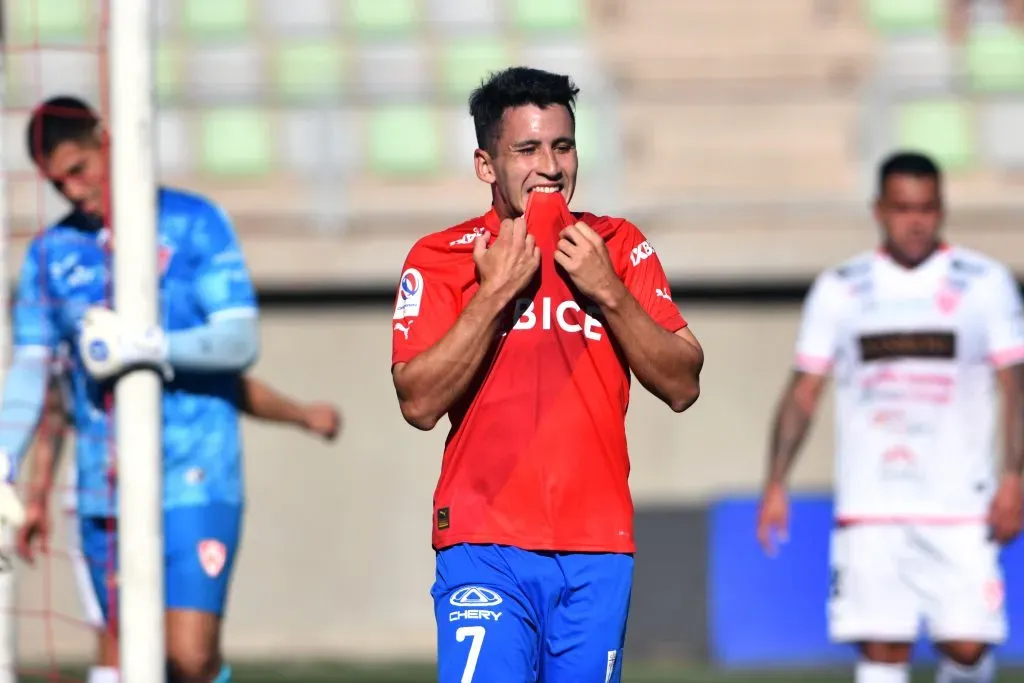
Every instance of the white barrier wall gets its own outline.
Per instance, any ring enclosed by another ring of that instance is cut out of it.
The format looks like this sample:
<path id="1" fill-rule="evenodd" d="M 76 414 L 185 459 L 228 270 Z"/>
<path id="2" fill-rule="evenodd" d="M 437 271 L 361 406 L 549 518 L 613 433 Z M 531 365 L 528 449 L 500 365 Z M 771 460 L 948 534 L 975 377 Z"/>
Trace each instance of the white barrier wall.
<path id="1" fill-rule="evenodd" d="M 445 432 L 421 433 L 403 423 L 390 383 L 390 308 L 378 307 L 265 312 L 263 319 L 263 356 L 254 373 L 292 395 L 338 401 L 345 413 L 345 433 L 335 445 L 322 444 L 294 431 L 248 422 L 245 428 L 249 508 L 228 621 L 227 648 L 235 658 L 290 658 L 303 656 L 430 657 L 434 644 L 432 613 L 428 592 L 432 579 L 432 552 L 429 545 L 432 494 Z M 756 489 L 763 471 L 768 422 L 777 395 L 787 375 L 798 315 L 797 305 L 710 307 L 681 305 L 707 352 L 701 399 L 691 411 L 677 416 L 637 386 L 629 417 L 636 502 L 698 502 L 724 492 Z M 54 555 L 50 580 L 43 564 L 21 572 L 22 609 L 45 609 L 46 595 L 52 596 L 52 610 L 63 615 L 79 614 L 65 557 Z M 53 620 L 53 638 L 39 619 L 22 618 L 22 650 L 28 657 L 89 656 L 90 644 L 81 628 Z M 831 412 L 827 405 L 795 475 L 799 486 L 825 486 L 831 477 L 828 456 Z"/>

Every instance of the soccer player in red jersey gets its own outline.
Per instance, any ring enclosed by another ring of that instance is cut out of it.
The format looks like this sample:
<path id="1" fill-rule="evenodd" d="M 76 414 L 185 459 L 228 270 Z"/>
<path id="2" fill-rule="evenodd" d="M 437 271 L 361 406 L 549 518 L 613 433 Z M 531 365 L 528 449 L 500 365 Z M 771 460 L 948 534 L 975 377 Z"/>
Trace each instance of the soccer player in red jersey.
<path id="1" fill-rule="evenodd" d="M 492 189 L 492 208 L 484 215 L 421 239 L 409 252 L 400 281 L 393 323 L 393 378 L 403 416 L 412 426 L 429 431 L 446 414 L 452 422 L 434 500 L 432 540 L 436 555 L 435 608 L 440 682 L 619 681 L 633 567 L 633 508 L 629 490 L 625 419 L 632 371 L 643 385 L 679 413 L 697 400 L 703 352 L 672 300 L 660 260 L 639 230 L 626 220 L 568 211 L 577 178 L 574 107 L 578 90 L 567 76 L 516 66 L 494 75 L 471 95 L 470 104 L 479 148 L 474 151 L 476 175 Z"/>

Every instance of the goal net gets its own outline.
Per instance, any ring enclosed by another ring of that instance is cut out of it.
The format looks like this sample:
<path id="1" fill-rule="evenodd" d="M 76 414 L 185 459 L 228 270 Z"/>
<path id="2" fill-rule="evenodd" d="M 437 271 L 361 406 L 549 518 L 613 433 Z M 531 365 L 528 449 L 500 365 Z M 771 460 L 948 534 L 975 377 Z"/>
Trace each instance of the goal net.
<path id="1" fill-rule="evenodd" d="M 0 269 L 7 289 L 16 281 L 28 242 L 70 210 L 68 204 L 36 170 L 31 159 L 39 153 L 26 131 L 30 114 L 39 103 L 59 95 L 81 98 L 100 115 L 110 134 L 110 193 L 115 199 L 104 223 L 116 238 L 118 252 L 135 258 L 112 258 L 112 281 L 128 284 L 107 292 L 107 300 L 123 315 L 143 323 L 156 321 L 156 249 L 153 165 L 150 26 L 153 1 L 114 3 L 107 0 L 5 0 L 2 4 L 3 73 L 2 86 L 3 125 L 0 134 L 3 163 L 1 200 Z M 121 557 L 109 556 L 101 568 L 85 566 L 77 541 L 79 533 L 71 481 L 75 434 L 68 432 L 52 504 L 50 541 L 30 566 L 14 559 L 14 537 L 9 531 L 0 541 L 0 683 L 22 680 L 80 680 L 73 663 L 92 663 L 96 656 L 98 630 L 104 629 L 87 574 L 97 569 L 121 588 L 117 600 L 109 599 L 111 614 L 119 614 L 122 649 L 134 654 L 121 658 L 122 681 L 163 680 L 162 562 L 159 491 L 159 380 L 149 373 L 134 373 L 118 383 L 107 405 L 117 439 L 105 444 L 121 485 L 118 491 L 120 508 L 133 510 L 129 518 L 117 520 Z M 10 360 L 10 316 L 2 318 L 3 368 Z M 57 427 L 44 418 L 37 439 L 49 439 Z M 31 451 L 22 468 L 22 486 L 32 468 Z M 118 464 L 115 453 L 131 450 L 134 457 Z M 118 225 L 132 225 L 132 230 L 118 231 Z M 6 287 L 0 294 L 10 308 Z M 42 268 L 40 278 L 52 276 Z"/>

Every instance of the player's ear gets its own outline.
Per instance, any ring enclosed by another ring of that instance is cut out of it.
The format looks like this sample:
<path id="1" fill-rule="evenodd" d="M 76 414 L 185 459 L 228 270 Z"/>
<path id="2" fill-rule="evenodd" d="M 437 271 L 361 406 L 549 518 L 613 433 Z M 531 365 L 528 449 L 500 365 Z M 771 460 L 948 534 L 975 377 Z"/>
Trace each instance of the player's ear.
<path id="1" fill-rule="evenodd" d="M 496 175 L 494 169 L 493 160 L 487 151 L 479 148 L 474 151 L 474 165 L 477 178 L 490 185 L 496 182 Z"/>

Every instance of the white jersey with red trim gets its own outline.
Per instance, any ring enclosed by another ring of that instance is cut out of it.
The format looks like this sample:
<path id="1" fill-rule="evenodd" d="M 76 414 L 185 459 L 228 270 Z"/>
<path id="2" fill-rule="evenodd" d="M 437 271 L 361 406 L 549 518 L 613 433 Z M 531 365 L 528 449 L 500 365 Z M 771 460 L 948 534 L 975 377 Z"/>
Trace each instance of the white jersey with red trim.
<path id="1" fill-rule="evenodd" d="M 943 247 L 915 269 L 903 268 L 881 251 L 863 254 L 818 276 L 805 302 L 797 346 L 797 369 L 808 374 L 832 374 L 836 387 L 836 513 L 841 521 L 972 522 L 984 517 L 995 486 L 994 451 L 996 369 L 1024 362 L 1024 315 L 1020 293 L 1010 270 L 998 262 L 961 247 Z"/>

